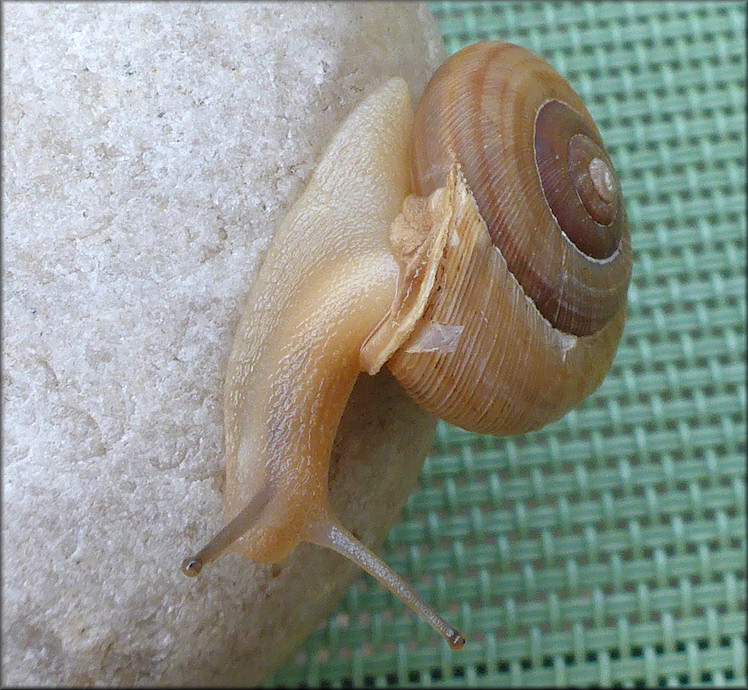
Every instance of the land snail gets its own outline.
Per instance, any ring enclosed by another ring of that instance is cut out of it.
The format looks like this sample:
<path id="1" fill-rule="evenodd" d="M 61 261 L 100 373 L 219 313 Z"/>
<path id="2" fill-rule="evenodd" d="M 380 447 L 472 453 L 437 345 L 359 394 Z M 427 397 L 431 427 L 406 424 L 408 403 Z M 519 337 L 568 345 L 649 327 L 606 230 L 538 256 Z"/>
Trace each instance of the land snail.
<path id="1" fill-rule="evenodd" d="M 430 413 L 466 430 L 495 435 L 515 435 L 545 426 L 576 406 L 599 385 L 610 366 L 623 329 L 631 261 L 629 231 L 618 178 L 592 118 L 571 86 L 546 62 L 522 47 L 483 41 L 455 53 L 434 73 L 413 115 L 407 85 L 393 77 L 356 107 L 335 135 L 307 187 L 274 236 L 236 332 L 225 385 L 226 527 L 181 567 L 191 577 L 228 549 L 262 563 L 280 563 L 300 543 L 309 542 L 334 550 L 359 565 L 427 621 L 455 650 L 464 646 L 465 636 L 441 618 L 412 588 L 342 526 L 328 505 L 328 470 L 334 435 L 359 372 L 377 373 L 385 364 L 411 396 Z"/>

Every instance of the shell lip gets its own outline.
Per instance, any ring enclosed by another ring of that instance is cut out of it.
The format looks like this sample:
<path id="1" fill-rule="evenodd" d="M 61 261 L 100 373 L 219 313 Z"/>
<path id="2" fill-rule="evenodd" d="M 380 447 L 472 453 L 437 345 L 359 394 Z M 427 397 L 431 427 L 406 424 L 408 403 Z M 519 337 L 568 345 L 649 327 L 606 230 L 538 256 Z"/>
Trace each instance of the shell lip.
<path id="1" fill-rule="evenodd" d="M 400 267 L 397 290 L 390 310 L 364 342 L 360 350 L 361 369 L 371 374 L 376 374 L 392 355 L 411 337 L 426 309 L 436 284 L 441 259 L 450 240 L 459 166 L 455 165 L 449 175 L 446 186 L 436 190 L 426 199 L 410 196 L 403 205 L 403 210 L 391 224 L 390 239 L 396 261 Z M 410 242 L 402 243 L 402 234 L 411 235 Z M 408 207 L 409 199 L 413 207 Z M 404 252 L 402 246 L 408 246 Z"/>

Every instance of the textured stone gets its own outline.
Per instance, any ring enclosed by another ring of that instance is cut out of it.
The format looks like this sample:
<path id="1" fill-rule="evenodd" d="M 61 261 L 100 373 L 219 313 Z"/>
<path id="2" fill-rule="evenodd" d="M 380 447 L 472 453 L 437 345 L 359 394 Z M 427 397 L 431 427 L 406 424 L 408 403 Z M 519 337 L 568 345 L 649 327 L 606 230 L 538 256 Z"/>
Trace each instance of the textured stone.
<path id="1" fill-rule="evenodd" d="M 3 683 L 8 684 L 161 684 L 256 683 L 308 633 L 345 589 L 354 573 L 338 556 L 302 546 L 274 580 L 268 568 L 228 555 L 194 582 L 179 573 L 180 558 L 220 527 L 222 514 L 222 381 L 233 332 L 250 282 L 275 228 L 303 186 L 336 126 L 369 89 L 395 73 L 406 78 L 415 99 L 444 55 L 435 25 L 423 6 L 414 4 L 312 3 L 271 5 L 167 3 L 11 4 L 4 7 L 3 324 Z M 336 447 L 334 500 L 345 523 L 376 544 L 396 516 L 430 442 L 434 422 L 406 401 L 387 375 L 360 382 Z M 395 455 L 407 460 L 404 477 L 372 470 L 374 460 Z M 299 601 L 299 581 L 308 587 L 310 574 L 321 578 L 312 602 Z M 381 497 L 357 491 L 362 476 L 383 486 Z M 365 454 L 363 469 L 351 469 L 344 459 Z M 356 523 L 374 512 L 376 526 Z"/>

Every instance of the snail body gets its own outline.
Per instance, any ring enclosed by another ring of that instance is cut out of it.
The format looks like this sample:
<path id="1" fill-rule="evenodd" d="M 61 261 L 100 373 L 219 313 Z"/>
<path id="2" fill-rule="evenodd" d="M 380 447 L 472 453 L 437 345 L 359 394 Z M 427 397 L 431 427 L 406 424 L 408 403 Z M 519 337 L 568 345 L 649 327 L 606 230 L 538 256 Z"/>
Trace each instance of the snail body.
<path id="1" fill-rule="evenodd" d="M 193 575 L 228 548 L 259 562 L 276 563 L 305 540 L 335 550 L 360 565 L 423 617 L 456 649 L 465 643 L 462 635 L 438 616 L 412 589 L 342 526 L 328 505 L 328 469 L 333 439 L 358 373 L 376 373 L 385 364 L 415 401 L 431 413 L 468 430 L 499 435 L 523 433 L 559 418 L 598 386 L 612 362 L 625 319 L 630 260 L 628 229 L 618 181 L 595 124 L 574 91 L 547 63 L 521 47 L 480 42 L 452 56 L 434 73 L 413 116 L 407 86 L 399 77 L 389 80 L 353 111 L 331 142 L 308 186 L 273 239 L 236 334 L 225 385 L 226 477 L 226 526 L 199 554 L 183 563 L 185 574 Z"/>
<path id="2" fill-rule="evenodd" d="M 412 113 L 407 87 L 402 80 L 392 80 L 356 109 L 339 130 L 304 191 L 279 228 L 248 297 L 247 305 L 236 332 L 225 385 L 226 492 L 227 512 L 235 514 L 258 487 L 272 485 L 274 489 L 264 510 L 263 526 L 240 539 L 231 549 L 261 562 L 273 562 L 284 556 L 299 542 L 293 526 L 305 524 L 325 507 L 329 458 L 337 427 L 359 371 L 359 348 L 393 300 L 398 268 L 388 249 L 387 232 L 410 188 L 408 161 Z"/>

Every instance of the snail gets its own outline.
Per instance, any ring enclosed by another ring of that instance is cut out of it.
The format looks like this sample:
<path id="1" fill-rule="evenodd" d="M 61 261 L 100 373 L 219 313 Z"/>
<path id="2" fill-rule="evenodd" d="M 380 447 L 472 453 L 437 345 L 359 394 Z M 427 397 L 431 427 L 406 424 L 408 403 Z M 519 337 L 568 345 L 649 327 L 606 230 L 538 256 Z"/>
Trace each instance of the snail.
<path id="1" fill-rule="evenodd" d="M 182 562 L 182 571 L 191 577 L 228 549 L 262 563 L 281 563 L 296 546 L 305 541 L 336 551 L 366 570 L 428 622 L 456 650 L 464 645 L 465 637 L 436 613 L 414 590 L 340 523 L 328 504 L 328 470 L 333 439 L 358 374 L 376 374 L 385 364 L 412 398 L 430 413 L 467 430 L 496 435 L 515 435 L 539 428 L 562 416 L 598 387 L 610 366 L 623 330 L 631 262 L 629 230 L 618 177 L 597 128 L 578 95 L 549 64 L 526 49 L 510 44 L 482 41 L 447 58 L 428 83 L 414 114 L 405 81 L 395 76 L 358 104 L 334 136 L 308 185 L 275 234 L 235 334 L 224 390 L 227 524 L 200 552 Z"/>

